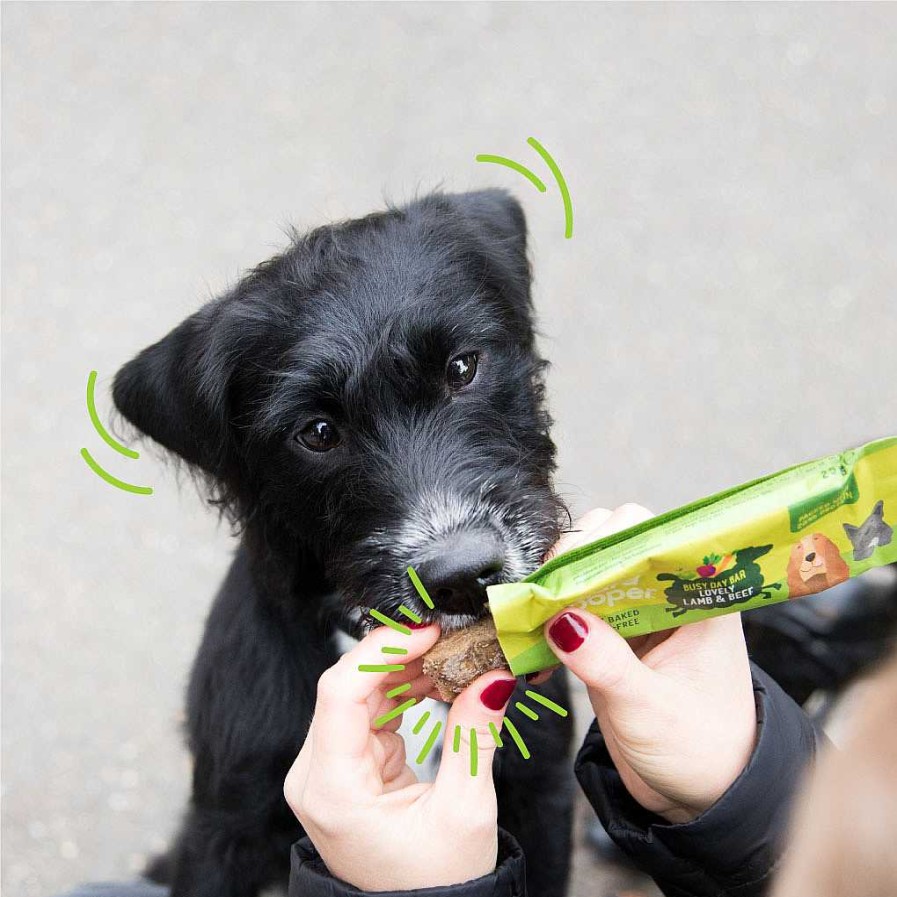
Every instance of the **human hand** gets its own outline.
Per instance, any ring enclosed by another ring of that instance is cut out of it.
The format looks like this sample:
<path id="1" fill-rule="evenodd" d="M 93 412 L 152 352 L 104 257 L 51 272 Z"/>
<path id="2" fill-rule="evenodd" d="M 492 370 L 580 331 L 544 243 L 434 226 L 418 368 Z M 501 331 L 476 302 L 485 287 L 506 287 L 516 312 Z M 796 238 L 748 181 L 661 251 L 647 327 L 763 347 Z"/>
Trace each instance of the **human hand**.
<path id="1" fill-rule="evenodd" d="M 332 875 L 366 891 L 405 890 L 458 884 L 493 872 L 497 861 L 497 803 L 492 777 L 492 758 L 496 747 L 488 724 L 499 728 L 516 681 L 507 671 L 491 671 L 475 681 L 454 701 L 447 719 L 445 746 L 435 783 L 420 783 L 406 761 L 404 740 L 397 732 L 401 716 L 375 728 L 375 720 L 412 697 L 436 696 L 431 681 L 423 675 L 420 658 L 438 639 L 439 627 L 429 626 L 402 637 L 385 627 L 373 631 L 319 679 L 315 714 L 304 744 L 285 781 L 284 795 Z M 381 650 L 389 644 L 399 644 L 409 652 L 400 658 L 406 669 L 390 673 L 359 672 L 359 665 L 395 661 Z M 390 700 L 385 692 L 408 681 L 412 688 Z M 461 727 L 460 751 L 451 750 L 455 727 Z M 477 732 L 473 751 L 471 732 Z"/>
<path id="2" fill-rule="evenodd" d="M 597 719 L 611 757 L 627 790 L 640 805 L 674 823 L 690 822 L 719 799 L 746 766 L 756 742 L 756 712 L 750 668 L 739 615 L 734 613 L 627 640 L 601 619 L 584 611 L 569 609 L 558 614 L 545 625 L 545 635 L 561 662 L 585 683 Z M 563 552 L 635 525 L 653 516 L 647 509 L 629 504 L 612 511 L 597 508 L 580 520 L 577 532 L 565 535 L 557 549 Z"/>

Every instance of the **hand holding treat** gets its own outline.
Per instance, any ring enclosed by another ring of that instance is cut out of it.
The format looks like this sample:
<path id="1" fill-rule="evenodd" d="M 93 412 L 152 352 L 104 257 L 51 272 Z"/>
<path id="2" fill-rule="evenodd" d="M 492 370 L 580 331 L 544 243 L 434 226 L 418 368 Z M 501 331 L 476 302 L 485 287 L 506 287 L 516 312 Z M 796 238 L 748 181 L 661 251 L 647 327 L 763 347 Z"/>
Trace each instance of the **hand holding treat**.
<path id="1" fill-rule="evenodd" d="M 709 619 L 670 631 L 635 638 L 627 641 L 602 619 L 574 608 L 562 611 L 545 625 L 545 634 L 557 656 L 585 684 L 607 748 L 627 790 L 638 803 L 674 823 L 689 822 L 713 804 L 729 788 L 747 764 L 755 744 L 757 719 L 750 670 L 739 614 Z M 584 517 L 576 535 L 565 537 L 564 551 L 650 519 L 650 512 L 633 504 L 613 511 L 597 510 Z"/>
<path id="2" fill-rule="evenodd" d="M 488 672 L 457 696 L 449 714 L 446 731 L 453 742 L 456 727 L 461 728 L 457 753 L 446 744 L 435 783 L 420 783 L 406 761 L 404 740 L 397 732 L 401 716 L 382 721 L 407 700 L 432 695 L 433 685 L 423 672 L 421 656 L 436 643 L 440 629 L 430 626 L 401 637 L 387 627 L 373 631 L 320 678 L 314 718 L 304 744 L 284 783 L 284 795 L 332 875 L 364 891 L 400 891 L 456 884 L 493 873 L 498 855 L 497 803 L 492 777 L 492 759 L 495 747 L 489 724 L 499 728 L 516 681 L 507 671 Z M 384 665 L 383 647 L 396 644 L 397 637 L 409 653 L 401 656 L 405 669 L 398 672 L 362 672 L 359 667 Z M 389 691 L 408 682 L 412 686 L 393 698 L 386 698 Z"/>
<path id="3" fill-rule="evenodd" d="M 792 467 L 647 519 L 621 509 L 614 513 L 624 530 L 595 530 L 609 511 L 592 512 L 584 522 L 586 529 L 579 542 L 571 535 L 560 541 L 555 555 L 522 581 L 488 586 L 488 599 L 499 642 L 513 672 L 519 675 L 546 669 L 557 661 L 543 634 L 543 624 L 567 606 L 600 618 L 628 638 L 646 635 L 722 615 L 814 595 L 875 567 L 897 562 L 894 516 L 897 511 L 897 437 L 889 437 Z"/>

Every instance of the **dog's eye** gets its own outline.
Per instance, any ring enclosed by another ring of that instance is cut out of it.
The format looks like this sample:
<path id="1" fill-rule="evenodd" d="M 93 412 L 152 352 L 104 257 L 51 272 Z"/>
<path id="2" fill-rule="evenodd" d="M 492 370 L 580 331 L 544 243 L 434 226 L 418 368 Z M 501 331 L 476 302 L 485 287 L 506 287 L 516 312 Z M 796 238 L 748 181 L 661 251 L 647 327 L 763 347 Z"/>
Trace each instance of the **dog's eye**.
<path id="1" fill-rule="evenodd" d="M 476 353 L 467 353 L 453 358 L 449 363 L 447 370 L 447 381 L 449 386 L 453 389 L 459 389 L 469 384 L 475 378 L 477 370 L 478 357 Z"/>
<path id="2" fill-rule="evenodd" d="M 329 421 L 322 419 L 317 419 L 310 422 L 295 435 L 296 440 L 309 449 L 316 452 L 326 452 L 340 444 L 341 438 L 337 428 Z"/>

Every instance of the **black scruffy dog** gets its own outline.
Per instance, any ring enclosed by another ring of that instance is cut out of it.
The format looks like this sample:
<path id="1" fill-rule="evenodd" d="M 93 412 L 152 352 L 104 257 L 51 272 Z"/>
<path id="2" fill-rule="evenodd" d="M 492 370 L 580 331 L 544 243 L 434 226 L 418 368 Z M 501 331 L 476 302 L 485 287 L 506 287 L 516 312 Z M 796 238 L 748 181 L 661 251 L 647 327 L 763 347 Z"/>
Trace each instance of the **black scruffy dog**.
<path id="1" fill-rule="evenodd" d="M 318 677 L 338 658 L 334 635 L 339 628 L 357 635 L 373 622 L 363 612 L 374 607 L 393 617 L 402 601 L 445 629 L 464 625 L 485 614 L 486 585 L 519 579 L 532 570 L 559 534 L 564 509 L 551 488 L 554 455 L 534 339 L 524 214 L 516 202 L 501 191 L 434 196 L 297 237 L 286 252 L 256 267 L 231 292 L 209 303 L 121 369 L 114 380 L 114 402 L 126 419 L 204 476 L 213 498 L 241 532 L 241 544 L 209 615 L 188 690 L 188 735 L 194 762 L 192 798 L 177 844 L 149 872 L 171 883 L 173 897 L 254 897 L 262 888 L 287 884 L 291 844 L 303 834 L 282 796 L 283 780 L 304 739 L 313 712 Z M 521 717 L 511 703 L 510 716 L 525 735 L 534 756 L 527 762 L 511 746 L 495 753 L 500 824 L 521 842 L 526 854 L 530 897 L 560 897 L 566 889 L 571 822 L 570 722 L 547 714 L 536 726 Z M 414 564 L 437 605 L 428 613 L 404 573 Z M 567 705 L 565 677 L 556 674 L 543 691 Z"/>

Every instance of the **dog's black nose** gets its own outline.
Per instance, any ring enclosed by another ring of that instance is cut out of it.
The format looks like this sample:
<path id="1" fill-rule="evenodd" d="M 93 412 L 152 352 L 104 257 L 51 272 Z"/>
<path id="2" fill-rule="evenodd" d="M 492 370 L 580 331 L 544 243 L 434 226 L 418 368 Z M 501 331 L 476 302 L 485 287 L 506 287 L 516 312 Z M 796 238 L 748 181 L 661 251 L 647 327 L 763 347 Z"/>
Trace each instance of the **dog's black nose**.
<path id="1" fill-rule="evenodd" d="M 503 545 L 497 533 L 490 529 L 483 528 L 450 534 L 427 546 L 427 556 L 416 565 L 417 572 L 439 611 L 448 614 L 480 614 L 487 600 L 486 586 L 497 582 L 505 560 Z"/>
<path id="2" fill-rule="evenodd" d="M 812 562 L 815 558 L 816 554 L 815 552 L 811 552 L 805 556 L 805 560 L 808 562 Z"/>

